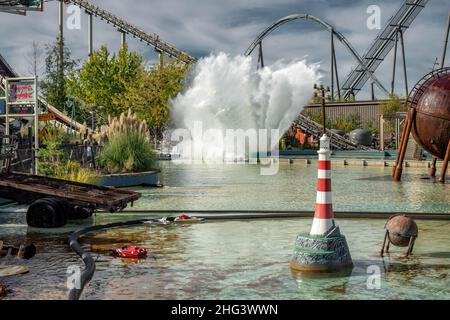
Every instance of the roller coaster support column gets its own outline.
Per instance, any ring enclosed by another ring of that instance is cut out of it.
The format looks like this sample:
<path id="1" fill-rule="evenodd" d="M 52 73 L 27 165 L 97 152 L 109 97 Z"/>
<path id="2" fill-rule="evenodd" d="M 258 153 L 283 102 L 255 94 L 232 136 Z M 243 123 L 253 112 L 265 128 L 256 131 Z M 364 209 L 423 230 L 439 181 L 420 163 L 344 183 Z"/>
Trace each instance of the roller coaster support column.
<path id="1" fill-rule="evenodd" d="M 86 12 L 88 15 L 88 51 L 89 57 L 93 52 L 93 17 L 92 13 Z"/>
<path id="2" fill-rule="evenodd" d="M 121 47 L 123 47 L 126 43 L 126 35 L 125 31 L 121 30 L 118 31 L 121 33 Z"/>
<path id="3" fill-rule="evenodd" d="M 392 175 L 394 181 L 400 181 L 402 173 L 403 167 L 403 163 L 410 134 L 411 133 L 412 125 L 415 120 L 416 112 L 416 108 L 410 108 L 408 112 L 407 118 L 405 122 L 398 152 L 395 166 L 393 172 L 393 177 Z"/>
<path id="4" fill-rule="evenodd" d="M 444 47 L 441 60 L 441 66 L 439 67 L 443 68 L 445 63 L 446 53 L 448 42 L 450 27 L 450 11 L 449 13 L 448 22 L 445 39 L 444 40 Z"/>
<path id="5" fill-rule="evenodd" d="M 449 140 L 446 152 L 442 166 L 441 171 L 441 173 L 439 178 L 439 182 L 444 183 L 445 183 L 445 180 L 448 167 L 448 163 L 450 160 L 450 140 Z"/>

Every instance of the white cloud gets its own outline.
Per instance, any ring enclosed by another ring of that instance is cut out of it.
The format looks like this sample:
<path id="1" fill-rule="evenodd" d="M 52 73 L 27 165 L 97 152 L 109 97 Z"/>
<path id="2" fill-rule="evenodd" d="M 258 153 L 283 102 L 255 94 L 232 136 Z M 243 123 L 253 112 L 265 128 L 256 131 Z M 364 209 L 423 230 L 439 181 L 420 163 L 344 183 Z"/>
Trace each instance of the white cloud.
<path id="1" fill-rule="evenodd" d="M 355 48 L 362 54 L 376 35 L 376 31 L 368 30 L 365 23 L 367 17 L 366 9 L 369 4 L 378 4 L 382 11 L 382 26 L 403 1 L 344 0 L 340 1 L 326 0 L 315 1 L 281 0 L 229 0 L 223 1 L 193 0 L 96 0 L 92 3 L 99 5 L 147 31 L 157 33 L 164 39 L 178 47 L 195 55 L 223 51 L 233 54 L 243 53 L 254 38 L 272 22 L 286 15 L 294 13 L 309 13 L 322 18 L 333 25 L 346 36 Z M 25 17 L 0 13 L 1 24 L 0 37 L 2 41 L 0 46 L 1 54 L 21 73 L 26 73 L 29 69 L 24 58 L 26 53 L 31 47 L 32 39 L 43 45 L 55 39 L 58 31 L 58 5 L 55 1 L 47 3 L 44 12 L 31 12 Z M 425 73 L 431 68 L 435 58 L 440 56 L 442 50 L 444 31 L 449 8 L 447 0 L 433 0 L 428 3 L 405 36 L 410 87 Z M 265 62 L 269 64 L 280 58 L 289 59 L 305 57 L 312 62 L 321 62 L 324 82 L 328 82 L 329 58 L 329 35 L 309 22 L 294 22 L 281 28 L 268 37 L 264 44 Z M 94 20 L 94 47 L 98 48 L 103 44 L 107 44 L 111 51 L 117 50 L 120 44 L 119 34 L 112 26 L 99 19 Z M 87 52 L 87 17 L 83 16 L 81 30 L 66 30 L 66 41 L 76 58 L 85 59 Z M 337 57 L 341 84 L 355 62 L 344 48 L 337 43 Z M 392 52 L 376 73 L 386 88 L 390 86 L 392 67 Z M 152 48 L 134 39 L 128 39 L 130 49 L 139 51 L 146 59 L 156 59 Z M 398 88 L 402 87 L 401 73 L 398 73 Z M 368 85 L 364 92 L 367 98 Z"/>

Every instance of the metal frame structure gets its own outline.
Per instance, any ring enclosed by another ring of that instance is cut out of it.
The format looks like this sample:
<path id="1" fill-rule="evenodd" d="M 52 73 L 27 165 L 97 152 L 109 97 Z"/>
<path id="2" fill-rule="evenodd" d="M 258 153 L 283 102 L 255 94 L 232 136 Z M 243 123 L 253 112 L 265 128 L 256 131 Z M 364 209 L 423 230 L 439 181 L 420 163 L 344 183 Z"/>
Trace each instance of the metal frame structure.
<path id="1" fill-rule="evenodd" d="M 429 0 L 405 0 L 401 7 L 390 19 L 385 27 L 377 36 L 367 50 L 362 59 L 363 63 L 359 62 L 352 70 L 344 82 L 342 89 L 344 92 L 344 98 L 348 99 L 350 96 L 354 95 L 361 90 L 364 85 L 378 67 L 384 60 L 393 47 L 397 48 L 398 36 L 400 36 L 403 54 L 403 61 L 404 69 L 406 69 L 403 41 L 403 35 L 417 16 L 426 5 Z M 406 70 L 405 71 L 405 83 L 406 89 L 408 92 L 407 85 Z M 394 57 L 394 71 L 395 67 L 396 58 Z M 406 97 L 409 94 L 406 91 Z M 395 77 L 395 71 L 393 72 Z"/>
<path id="2" fill-rule="evenodd" d="M 362 67 L 366 71 L 373 82 L 375 84 L 384 92 L 388 95 L 389 93 L 370 70 L 366 68 L 362 58 L 342 33 L 338 32 L 333 26 L 321 19 L 308 14 L 301 13 L 299 14 L 293 14 L 282 18 L 277 21 L 260 33 L 256 39 L 249 46 L 245 53 L 246 57 L 254 51 L 256 47 L 259 47 L 258 67 L 264 67 L 263 59 L 262 42 L 264 38 L 265 38 L 276 29 L 289 22 L 296 20 L 307 20 L 315 22 L 330 33 L 330 52 L 331 68 L 330 72 L 332 80 L 331 87 L 332 97 L 334 97 L 334 77 L 336 77 L 337 87 L 337 97 L 341 97 L 335 51 L 334 40 L 334 36 L 338 39 L 350 53 L 353 57 Z"/>
<path id="3" fill-rule="evenodd" d="M 5 135 L 10 136 L 10 131 L 9 124 L 10 118 L 25 118 L 32 119 L 34 123 L 33 123 L 35 132 L 34 135 L 34 146 L 35 152 L 39 147 L 39 141 L 38 137 L 39 127 L 39 112 L 37 86 L 37 77 L 17 77 L 13 78 L 5 78 L 5 98 L 6 106 L 4 114 L 0 114 L 0 118 L 3 118 L 5 121 Z M 11 82 L 19 82 L 22 81 L 33 81 L 33 97 L 30 101 L 24 102 L 20 102 L 10 101 L 9 90 L 9 86 Z M 10 108 L 13 106 L 19 106 L 22 105 L 31 105 L 33 108 L 33 113 L 19 114 L 10 113 Z M 35 153 L 34 159 L 34 169 L 37 173 L 37 157 Z"/>
<path id="4" fill-rule="evenodd" d="M 84 0 L 64 0 L 65 3 L 72 3 L 85 10 L 85 11 L 89 16 L 89 21 L 90 21 L 88 30 L 89 46 L 89 53 L 92 53 L 92 23 L 91 18 L 92 16 L 99 17 L 100 19 L 112 24 L 121 34 L 121 44 L 124 45 L 126 35 L 130 35 L 135 38 L 152 46 L 159 52 L 163 52 L 170 56 L 181 60 L 187 63 L 192 63 L 197 61 L 197 59 L 160 38 L 160 36 L 154 33 L 152 34 L 148 33 L 129 23 L 123 19 L 100 7 L 92 4 L 90 1 Z"/>

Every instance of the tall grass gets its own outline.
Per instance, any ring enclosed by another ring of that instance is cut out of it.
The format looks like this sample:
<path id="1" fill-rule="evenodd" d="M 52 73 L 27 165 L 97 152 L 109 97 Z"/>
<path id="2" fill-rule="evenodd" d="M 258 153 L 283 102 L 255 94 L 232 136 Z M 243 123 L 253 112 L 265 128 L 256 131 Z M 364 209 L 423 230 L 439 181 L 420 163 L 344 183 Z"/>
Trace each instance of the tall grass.
<path id="1" fill-rule="evenodd" d="M 87 168 L 83 168 L 78 162 L 69 160 L 67 162 L 56 165 L 54 177 L 60 179 L 77 182 L 84 183 L 92 184 L 96 184 L 98 176 L 94 171 Z"/>
<path id="2" fill-rule="evenodd" d="M 100 154 L 99 163 L 108 173 L 119 173 L 142 172 L 147 171 L 155 167 L 155 155 L 152 150 L 150 143 L 146 136 L 136 130 L 127 130 L 115 134 L 109 137 L 105 145 Z"/>

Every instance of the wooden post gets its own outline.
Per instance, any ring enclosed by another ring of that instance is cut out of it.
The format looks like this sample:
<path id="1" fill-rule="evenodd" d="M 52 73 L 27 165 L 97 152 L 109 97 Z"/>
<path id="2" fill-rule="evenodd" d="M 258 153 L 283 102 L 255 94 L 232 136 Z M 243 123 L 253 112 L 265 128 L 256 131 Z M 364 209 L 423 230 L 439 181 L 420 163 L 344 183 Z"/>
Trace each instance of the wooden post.
<path id="1" fill-rule="evenodd" d="M 384 117 L 381 113 L 380 117 L 379 122 L 380 129 L 379 127 L 379 142 L 380 150 L 383 151 L 384 151 L 385 147 L 384 138 L 384 126 L 385 122 Z"/>
<path id="2" fill-rule="evenodd" d="M 410 108 L 407 117 L 400 144 L 400 148 L 397 155 L 396 165 L 395 165 L 393 173 L 393 181 L 400 181 L 402 173 L 403 167 L 403 163 L 408 142 L 412 127 L 412 123 L 413 123 L 415 118 L 416 112 L 415 108 Z"/>
<path id="3" fill-rule="evenodd" d="M 449 140 L 443 163 L 442 162 L 441 174 L 440 172 L 439 182 L 444 183 L 445 183 L 445 179 L 447 171 L 448 165 L 449 160 L 450 162 L 450 140 Z"/>
<path id="4" fill-rule="evenodd" d="M 435 177 L 436 171 L 436 166 L 437 158 L 435 157 L 433 157 L 431 164 L 431 165 L 428 175 L 431 177 Z"/>

